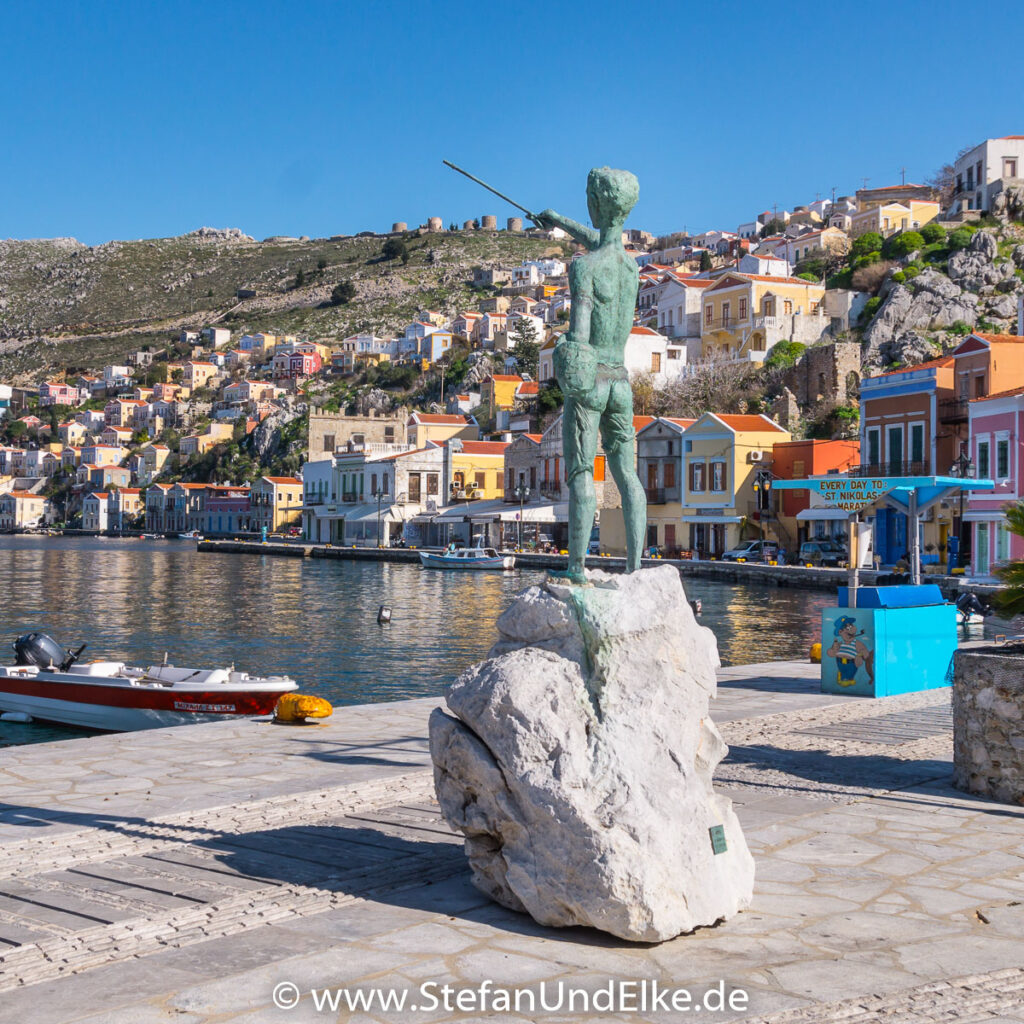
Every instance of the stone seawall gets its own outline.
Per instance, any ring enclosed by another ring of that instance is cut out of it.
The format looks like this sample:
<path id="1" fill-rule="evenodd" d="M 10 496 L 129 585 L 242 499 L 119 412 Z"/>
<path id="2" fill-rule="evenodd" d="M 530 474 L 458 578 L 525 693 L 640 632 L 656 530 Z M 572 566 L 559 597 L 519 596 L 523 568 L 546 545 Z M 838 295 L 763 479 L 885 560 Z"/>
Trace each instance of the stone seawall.
<path id="1" fill-rule="evenodd" d="M 992 648 L 959 650 L 955 655 L 952 701 L 954 721 L 954 784 L 957 788 L 1005 803 L 1024 804 L 1024 652 L 1013 654 Z"/>

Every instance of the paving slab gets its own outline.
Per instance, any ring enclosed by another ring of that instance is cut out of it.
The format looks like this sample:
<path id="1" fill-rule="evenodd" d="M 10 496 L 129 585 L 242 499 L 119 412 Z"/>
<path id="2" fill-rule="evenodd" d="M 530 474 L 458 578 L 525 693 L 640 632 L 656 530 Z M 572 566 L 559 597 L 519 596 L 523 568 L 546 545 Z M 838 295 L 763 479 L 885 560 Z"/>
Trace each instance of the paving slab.
<path id="1" fill-rule="evenodd" d="M 680 1020 L 679 1013 L 652 1003 L 642 1009 L 528 1008 L 541 993 L 576 987 L 588 1000 L 611 982 L 687 988 L 692 998 L 743 991 L 744 1005 L 700 1015 L 712 1021 L 929 1024 L 1024 1019 L 1024 809 L 999 805 L 952 790 L 948 690 L 875 701 L 818 693 L 818 666 L 778 663 L 722 669 L 713 714 L 732 751 L 717 775 L 735 805 L 758 865 L 754 905 L 732 921 L 657 946 L 635 945 L 586 929 L 552 930 L 494 904 L 470 885 L 460 839 L 447 829 L 434 802 L 425 727 L 434 699 L 340 709 L 325 725 L 290 729 L 260 721 L 222 723 L 5 749 L 0 754 L 0 1019 L 36 1024 L 198 1022 L 521 1020 Z M 445 982 L 464 994 L 486 982 L 519 992 L 523 1005 L 506 1013 L 429 1006 L 428 993 Z M 385 989 L 406 1003 L 317 1010 L 313 991 Z M 274 1005 L 275 985 L 297 985 L 298 1005 L 285 1010 Z"/>

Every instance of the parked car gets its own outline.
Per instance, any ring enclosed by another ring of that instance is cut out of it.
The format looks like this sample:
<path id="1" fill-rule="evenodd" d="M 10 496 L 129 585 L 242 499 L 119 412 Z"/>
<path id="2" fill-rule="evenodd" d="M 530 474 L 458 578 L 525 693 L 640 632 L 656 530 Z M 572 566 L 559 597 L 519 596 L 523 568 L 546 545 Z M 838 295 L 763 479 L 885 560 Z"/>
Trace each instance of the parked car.
<path id="1" fill-rule="evenodd" d="M 812 564 L 836 567 L 847 561 L 847 554 L 844 548 L 828 539 L 803 542 L 800 547 L 799 560 L 800 565 Z"/>
<path id="2" fill-rule="evenodd" d="M 753 561 L 760 562 L 775 559 L 778 553 L 778 543 L 771 541 L 752 540 L 744 543 L 735 548 L 723 553 L 721 559 L 727 561 Z"/>

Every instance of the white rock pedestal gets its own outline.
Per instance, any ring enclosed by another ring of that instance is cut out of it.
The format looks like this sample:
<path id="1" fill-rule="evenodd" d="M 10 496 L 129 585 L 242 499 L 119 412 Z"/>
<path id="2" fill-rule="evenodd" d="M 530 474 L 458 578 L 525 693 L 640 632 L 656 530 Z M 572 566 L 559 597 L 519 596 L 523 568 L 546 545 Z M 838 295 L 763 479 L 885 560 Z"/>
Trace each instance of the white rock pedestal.
<path id="1" fill-rule="evenodd" d="M 712 772 L 727 751 L 707 712 L 716 688 L 717 646 L 713 633 L 697 624 L 675 569 L 667 565 L 622 576 L 590 571 L 586 587 L 550 581 L 525 591 L 498 620 L 499 639 L 487 660 L 464 672 L 446 698 L 451 715 L 437 709 L 429 722 L 437 794 L 446 820 L 463 834 L 474 883 L 500 903 L 550 926 L 589 925 L 628 940 L 657 942 L 730 917 L 750 903 L 755 867 L 730 801 L 712 791 Z"/>

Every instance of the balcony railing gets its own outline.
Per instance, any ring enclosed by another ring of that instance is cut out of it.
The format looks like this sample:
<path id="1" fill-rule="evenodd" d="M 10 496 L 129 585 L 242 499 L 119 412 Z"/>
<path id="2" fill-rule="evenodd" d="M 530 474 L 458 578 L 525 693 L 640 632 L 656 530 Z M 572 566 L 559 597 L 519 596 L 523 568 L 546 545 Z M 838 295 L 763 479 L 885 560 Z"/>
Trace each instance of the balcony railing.
<path id="1" fill-rule="evenodd" d="M 647 487 L 645 490 L 648 504 L 665 504 L 665 488 Z"/>
<path id="2" fill-rule="evenodd" d="M 550 498 L 558 498 L 561 494 L 561 485 L 559 481 L 549 482 L 551 481 L 542 481 L 539 488 L 542 496 Z"/>
<path id="3" fill-rule="evenodd" d="M 938 412 L 940 423 L 947 423 L 966 422 L 968 418 L 968 400 L 963 398 L 940 400 Z"/>
<path id="4" fill-rule="evenodd" d="M 734 330 L 741 325 L 749 324 L 749 318 L 745 317 L 729 317 L 718 318 L 708 321 L 706 318 L 703 322 L 703 328 L 704 332 L 722 330 Z"/>

